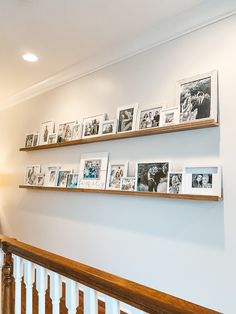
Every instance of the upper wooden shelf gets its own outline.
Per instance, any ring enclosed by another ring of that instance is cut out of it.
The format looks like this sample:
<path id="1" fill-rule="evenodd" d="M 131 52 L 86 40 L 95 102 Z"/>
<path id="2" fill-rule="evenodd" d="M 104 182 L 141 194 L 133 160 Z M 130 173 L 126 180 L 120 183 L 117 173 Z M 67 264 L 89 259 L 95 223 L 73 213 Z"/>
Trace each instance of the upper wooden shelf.
<path id="1" fill-rule="evenodd" d="M 53 186 L 55 187 L 41 186 L 23 185 L 19 185 L 19 188 L 38 190 L 59 191 L 70 192 L 91 193 L 105 194 L 126 195 L 138 196 L 151 197 L 161 198 L 176 199 L 185 199 L 189 200 L 208 201 L 219 201 L 223 199 L 219 196 L 205 195 L 183 194 L 178 194 L 160 193 L 150 192 L 128 191 L 115 190 L 101 189 L 97 189 L 75 188 L 68 188 Z"/>
<path id="2" fill-rule="evenodd" d="M 174 125 L 139 130 L 122 133 L 107 135 L 98 136 L 89 138 L 84 138 L 82 139 L 65 142 L 52 144 L 40 145 L 33 147 L 27 147 L 20 148 L 20 151 L 31 151 L 47 149 L 56 148 L 67 146 L 78 145 L 97 142 L 114 140 L 127 138 L 131 138 L 152 135 L 166 133 L 185 131 L 205 128 L 218 127 L 220 124 L 213 119 L 209 119 L 207 120 L 201 120 L 192 122 L 188 122 Z"/>

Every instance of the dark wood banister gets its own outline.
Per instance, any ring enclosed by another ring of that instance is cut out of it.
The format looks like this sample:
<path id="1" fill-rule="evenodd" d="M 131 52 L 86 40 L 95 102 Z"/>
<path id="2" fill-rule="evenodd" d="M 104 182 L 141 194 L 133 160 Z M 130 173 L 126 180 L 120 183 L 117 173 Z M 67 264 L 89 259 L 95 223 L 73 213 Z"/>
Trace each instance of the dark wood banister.
<path id="1" fill-rule="evenodd" d="M 96 290 L 151 314 L 188 314 L 192 313 L 197 314 L 207 314 L 220 313 L 215 311 L 189 302 L 167 294 L 122 278 L 112 274 L 103 271 L 60 256 L 18 241 L 17 240 L 0 235 L 0 241 L 3 251 L 7 254 L 14 254 L 46 268 L 73 280 Z"/>

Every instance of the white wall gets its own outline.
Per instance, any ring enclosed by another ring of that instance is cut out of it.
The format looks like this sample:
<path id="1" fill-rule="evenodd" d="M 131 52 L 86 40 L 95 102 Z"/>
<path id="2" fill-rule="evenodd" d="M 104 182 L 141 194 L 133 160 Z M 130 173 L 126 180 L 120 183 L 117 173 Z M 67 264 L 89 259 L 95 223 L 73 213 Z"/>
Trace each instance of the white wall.
<path id="1" fill-rule="evenodd" d="M 236 314 L 235 291 L 236 269 L 236 234 L 235 185 L 231 179 L 236 175 L 235 164 L 235 110 L 236 26 L 235 16 L 151 50 L 78 80 L 0 113 L 1 151 L 0 158 L 1 188 L 0 203 L 2 232 L 18 239 L 144 284 L 185 299 L 230 314 Z M 23 182 L 25 164 L 79 163 L 80 153 L 108 151 L 111 160 L 170 160 L 178 166 L 189 160 L 219 161 L 223 164 L 224 182 L 224 201 L 218 203 L 181 200 L 172 200 L 122 196 L 20 190 L 17 185 Z M 138 102 L 147 107 L 157 104 L 166 104 L 171 105 L 175 103 L 175 84 L 177 80 L 214 69 L 219 69 L 219 92 L 221 120 L 221 128 L 207 129 L 93 144 L 27 153 L 19 152 L 18 148 L 24 144 L 25 134 L 37 130 L 41 122 L 51 118 L 59 122 L 106 112 L 113 118 L 117 106 Z"/>

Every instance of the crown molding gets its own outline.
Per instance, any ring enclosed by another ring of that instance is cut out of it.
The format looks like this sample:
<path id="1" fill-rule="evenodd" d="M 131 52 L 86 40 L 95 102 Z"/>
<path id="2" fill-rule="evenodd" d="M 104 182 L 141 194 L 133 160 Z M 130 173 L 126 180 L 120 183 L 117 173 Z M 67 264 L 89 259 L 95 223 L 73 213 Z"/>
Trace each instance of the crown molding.
<path id="1" fill-rule="evenodd" d="M 0 103 L 0 111 L 7 109 L 53 89 L 85 76 L 109 66 L 127 59 L 178 38 L 227 18 L 236 14 L 236 4 L 234 0 L 230 0 L 220 1 L 209 1 L 197 6 L 194 11 L 186 11 L 172 19 L 161 24 L 134 40 L 127 45 L 123 45 L 119 47 L 114 47 L 108 51 L 109 53 L 98 55 L 83 62 L 73 65 L 66 69 L 17 93 L 10 97 Z"/>

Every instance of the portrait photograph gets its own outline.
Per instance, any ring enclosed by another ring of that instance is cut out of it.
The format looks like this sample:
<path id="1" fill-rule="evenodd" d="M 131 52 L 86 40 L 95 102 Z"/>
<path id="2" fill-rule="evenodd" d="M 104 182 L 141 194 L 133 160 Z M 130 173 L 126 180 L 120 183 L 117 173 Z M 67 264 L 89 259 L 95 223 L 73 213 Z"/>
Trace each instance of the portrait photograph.
<path id="1" fill-rule="evenodd" d="M 26 169 L 25 180 L 25 184 L 32 185 L 36 185 L 37 183 L 36 179 L 38 174 L 40 174 L 41 168 L 41 166 L 39 165 L 34 165 L 30 166 L 27 166 Z"/>
<path id="2" fill-rule="evenodd" d="M 136 191 L 153 192 L 166 193 L 167 191 L 168 172 L 169 170 L 169 162 L 138 162 L 136 165 Z"/>
<path id="3" fill-rule="evenodd" d="M 196 120 L 203 119 L 207 119 L 211 118 L 217 121 L 217 100 L 218 96 L 217 85 L 217 71 L 213 71 L 190 78 L 182 80 L 178 82 L 177 95 L 180 108 L 180 123 Z"/>
<path id="4" fill-rule="evenodd" d="M 44 145 L 48 144 L 48 140 L 49 134 L 55 133 L 54 132 L 54 122 L 52 121 L 46 121 L 41 124 L 40 135 L 39 145 Z"/>
<path id="5" fill-rule="evenodd" d="M 68 174 L 67 177 L 67 187 L 70 188 L 76 188 L 78 187 L 79 179 L 79 174 L 77 173 L 70 173 L 72 174 Z"/>
<path id="6" fill-rule="evenodd" d="M 168 178 L 168 193 L 175 194 L 181 194 L 182 192 L 183 179 L 183 175 L 182 172 L 170 172 Z"/>
<path id="7" fill-rule="evenodd" d="M 60 142 L 64 142 L 72 140 L 72 136 L 73 128 L 75 124 L 75 121 L 73 121 L 71 122 L 63 123 L 59 124 L 58 128 L 58 132 L 57 137 L 58 137 L 57 141 Z"/>
<path id="8" fill-rule="evenodd" d="M 169 108 L 162 110 L 161 115 L 161 121 L 160 125 L 163 126 L 167 126 L 177 124 L 179 123 L 179 107 L 171 107 L 173 108 Z"/>
<path id="9" fill-rule="evenodd" d="M 82 154 L 81 157 L 80 161 L 79 180 L 79 187 L 84 188 L 101 189 L 105 189 L 106 183 L 107 172 L 108 160 L 108 153 L 106 152 L 102 152 L 100 153 L 90 153 Z"/>
<path id="10" fill-rule="evenodd" d="M 111 120 L 103 121 L 101 125 L 101 133 L 102 135 L 111 134 L 116 134 L 117 132 L 117 120 L 115 119 L 113 120 Z"/>
<path id="11" fill-rule="evenodd" d="M 59 187 L 66 187 L 67 183 L 67 177 L 70 173 L 71 175 L 71 170 L 59 170 L 58 174 L 57 185 Z"/>
<path id="12" fill-rule="evenodd" d="M 37 132 L 35 135 L 34 133 L 33 141 L 33 145 L 32 146 L 34 147 L 38 145 L 39 143 L 39 135 Z"/>
<path id="13" fill-rule="evenodd" d="M 160 126 L 160 120 L 161 112 L 163 107 L 161 106 L 150 109 L 146 109 L 140 110 L 139 109 L 137 121 L 137 125 L 136 129 L 143 129 L 152 128 Z"/>
<path id="14" fill-rule="evenodd" d="M 110 162 L 108 168 L 107 182 L 106 187 L 108 189 L 116 189 L 120 190 L 121 188 L 121 180 L 123 176 L 127 176 L 128 164 L 128 162 L 118 161 L 117 162 L 113 161 L 115 162 Z"/>
<path id="15" fill-rule="evenodd" d="M 100 114 L 102 115 L 97 115 L 92 117 L 86 118 L 83 121 L 83 132 L 82 138 L 91 137 L 99 136 L 101 133 L 101 125 L 103 121 L 104 121 L 106 116 L 105 114 Z"/>
<path id="16" fill-rule="evenodd" d="M 57 133 L 51 133 L 53 134 L 49 134 L 48 139 L 48 144 L 52 144 L 57 143 Z"/>
<path id="17" fill-rule="evenodd" d="M 60 168 L 57 166 L 49 166 L 48 165 L 47 170 L 45 178 L 45 185 L 48 186 L 56 186 L 57 184 L 58 172 Z"/>
<path id="18" fill-rule="evenodd" d="M 117 132 L 119 133 L 124 132 L 130 131 L 134 131 L 136 127 L 137 115 L 138 110 L 138 106 L 137 104 L 135 105 L 125 106 L 117 108 L 117 112 L 118 128 Z"/>
<path id="19" fill-rule="evenodd" d="M 135 191 L 136 182 L 136 178 L 134 177 L 122 177 L 121 180 L 121 190 L 126 191 Z"/>
<path id="20" fill-rule="evenodd" d="M 71 140 L 76 140 L 80 139 L 82 134 L 81 135 L 82 131 L 82 124 L 80 123 L 75 123 L 72 129 L 72 135 Z"/>
<path id="21" fill-rule="evenodd" d="M 25 146 L 26 147 L 32 147 L 33 145 L 34 134 L 28 134 L 30 135 L 26 135 Z"/>
<path id="22" fill-rule="evenodd" d="M 198 166 L 186 166 L 184 169 L 184 193 L 187 194 L 209 195 L 213 195 L 221 197 L 221 169 L 220 165 L 209 165 L 204 166 L 200 165 Z"/>
<path id="23" fill-rule="evenodd" d="M 45 181 L 44 182 L 45 178 L 45 174 L 37 174 L 36 177 L 36 185 L 41 186 L 43 186 Z"/>

